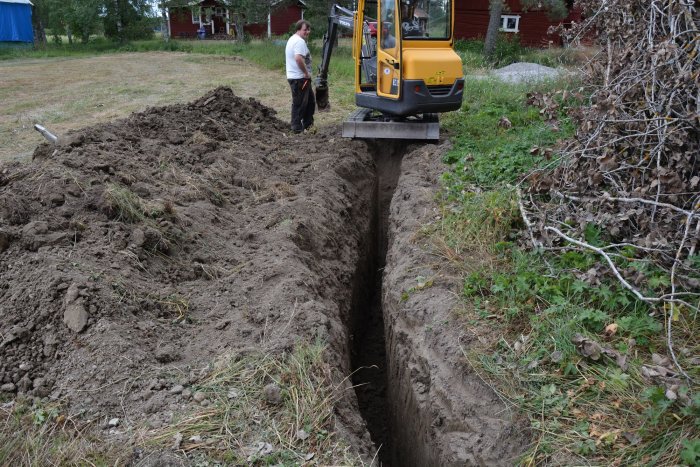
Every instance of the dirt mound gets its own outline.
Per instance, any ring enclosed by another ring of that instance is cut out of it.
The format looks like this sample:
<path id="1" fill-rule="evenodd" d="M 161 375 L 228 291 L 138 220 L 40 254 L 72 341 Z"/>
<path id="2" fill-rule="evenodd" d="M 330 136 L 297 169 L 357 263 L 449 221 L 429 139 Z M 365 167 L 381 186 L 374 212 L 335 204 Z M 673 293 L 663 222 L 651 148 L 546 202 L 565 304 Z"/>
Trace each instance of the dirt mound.
<path id="1" fill-rule="evenodd" d="M 366 218 L 374 181 L 373 162 L 362 144 L 345 141 L 328 130 L 317 135 L 288 135 L 288 125 L 274 117 L 274 111 L 252 100 L 239 99 L 230 89 L 220 88 L 191 103 L 151 109 L 122 120 L 81 130 L 60 138 L 58 146 L 41 145 L 32 164 L 0 167 L 0 381 L 2 391 L 65 401 L 73 410 L 83 409 L 105 420 L 120 416 L 123 425 L 145 421 L 152 426 L 167 424 L 179 407 L 192 401 L 188 390 L 215 357 L 233 351 L 244 354 L 252 349 L 289 350 L 298 341 L 319 338 L 329 343 L 332 366 L 348 375 L 346 322 L 358 252 L 368 226 L 356 220 Z M 345 420 L 362 436 L 362 422 Z"/>

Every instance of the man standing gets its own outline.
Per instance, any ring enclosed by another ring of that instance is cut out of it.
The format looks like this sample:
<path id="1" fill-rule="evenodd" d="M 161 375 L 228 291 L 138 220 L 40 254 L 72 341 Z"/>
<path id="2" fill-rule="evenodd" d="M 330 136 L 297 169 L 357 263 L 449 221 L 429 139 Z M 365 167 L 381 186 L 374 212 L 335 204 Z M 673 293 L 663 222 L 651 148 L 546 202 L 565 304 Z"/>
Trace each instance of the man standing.
<path id="1" fill-rule="evenodd" d="M 285 51 L 286 61 L 286 73 L 292 95 L 291 128 L 294 133 L 300 133 L 312 126 L 314 121 L 315 99 L 311 83 L 311 56 L 306 41 L 310 34 L 311 28 L 309 22 L 302 19 L 295 24 L 295 32 L 287 42 Z"/>

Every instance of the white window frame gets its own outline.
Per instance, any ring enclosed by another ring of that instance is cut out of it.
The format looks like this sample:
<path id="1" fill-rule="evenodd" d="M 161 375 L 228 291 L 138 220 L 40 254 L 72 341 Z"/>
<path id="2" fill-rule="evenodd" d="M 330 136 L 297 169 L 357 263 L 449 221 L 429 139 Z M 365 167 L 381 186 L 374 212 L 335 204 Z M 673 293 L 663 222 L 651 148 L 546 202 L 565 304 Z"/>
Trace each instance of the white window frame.
<path id="1" fill-rule="evenodd" d="M 220 17 L 224 16 L 224 9 L 221 7 L 215 7 L 215 11 L 214 16 L 218 16 Z"/>
<path id="2" fill-rule="evenodd" d="M 192 17 L 192 24 L 201 24 L 201 8 L 199 7 L 194 7 L 191 9 Z M 197 16 L 194 15 L 197 13 Z"/>
<path id="3" fill-rule="evenodd" d="M 506 32 L 517 33 L 519 32 L 519 23 L 521 16 L 519 15 L 501 15 L 501 22 L 500 31 Z M 508 21 L 513 19 L 515 20 L 515 28 L 507 28 Z"/>

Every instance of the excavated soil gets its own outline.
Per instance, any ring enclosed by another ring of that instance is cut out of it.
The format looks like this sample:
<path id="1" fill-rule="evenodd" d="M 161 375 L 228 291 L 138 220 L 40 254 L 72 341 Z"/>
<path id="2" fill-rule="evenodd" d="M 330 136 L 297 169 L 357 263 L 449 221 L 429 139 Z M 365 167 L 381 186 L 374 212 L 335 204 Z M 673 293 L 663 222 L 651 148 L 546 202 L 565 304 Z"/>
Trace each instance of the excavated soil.
<path id="1" fill-rule="evenodd" d="M 362 367 L 383 370 L 373 375 L 355 374 L 353 381 L 364 389 L 346 392 L 337 409 L 337 432 L 368 462 L 375 454 L 370 432 L 384 463 L 395 465 L 509 464 L 522 450 L 527 439 L 490 389 L 481 383 L 462 358 L 459 345 L 469 345 L 458 324 L 426 330 L 429 322 L 451 323 L 455 283 L 437 281 L 434 288 L 402 300 L 429 254 L 414 242 L 419 225 L 430 221 L 442 146 L 373 145 L 341 139 L 336 128 L 322 129 L 316 135 L 292 135 L 270 109 L 253 100 L 239 99 L 229 88 L 218 88 L 190 104 L 153 108 L 125 119 L 69 133 L 55 146 L 39 145 L 32 163 L 0 165 L 0 389 L 7 394 L 60 400 L 74 412 L 106 421 L 118 416 L 125 425 L 166 426 L 189 396 L 173 387 L 188 387 L 206 374 L 209 364 L 222 354 L 289 351 L 300 341 L 322 340 L 328 343 L 327 361 L 341 378 Z"/>

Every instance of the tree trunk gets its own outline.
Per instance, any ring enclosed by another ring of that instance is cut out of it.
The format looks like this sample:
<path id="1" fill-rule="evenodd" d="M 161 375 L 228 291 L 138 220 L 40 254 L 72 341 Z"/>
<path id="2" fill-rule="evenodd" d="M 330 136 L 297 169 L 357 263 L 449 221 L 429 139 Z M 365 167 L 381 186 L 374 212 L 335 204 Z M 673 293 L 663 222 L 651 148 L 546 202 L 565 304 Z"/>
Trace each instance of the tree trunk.
<path id="1" fill-rule="evenodd" d="M 35 5 L 33 9 L 32 19 L 34 34 L 34 38 L 35 46 L 44 46 L 47 42 L 46 38 L 46 34 L 43 23 L 41 19 L 38 5 Z"/>
<path id="2" fill-rule="evenodd" d="M 73 43 L 73 38 L 71 29 L 69 25 L 66 26 L 66 31 L 68 42 L 71 46 Z"/>
<path id="3" fill-rule="evenodd" d="M 501 14 L 503 10 L 503 0 L 490 0 L 489 16 L 489 22 L 484 45 L 484 53 L 487 58 L 491 58 L 492 57 L 496 47 L 496 42 L 501 23 Z"/>
<path id="4" fill-rule="evenodd" d="M 122 13 L 122 9 L 121 5 L 120 0 L 114 0 L 117 35 L 120 43 L 125 43 L 125 37 L 123 32 Z"/>
<path id="5" fill-rule="evenodd" d="M 167 8 L 164 4 L 161 8 L 161 29 L 162 37 L 165 42 L 168 42 L 170 38 L 169 24 L 167 16 Z"/>

